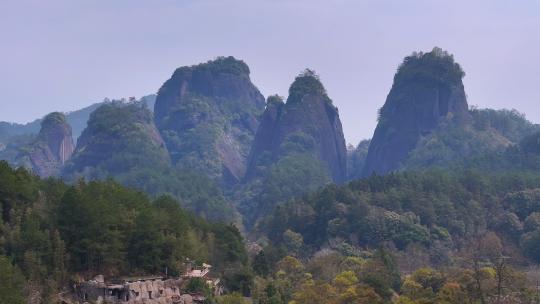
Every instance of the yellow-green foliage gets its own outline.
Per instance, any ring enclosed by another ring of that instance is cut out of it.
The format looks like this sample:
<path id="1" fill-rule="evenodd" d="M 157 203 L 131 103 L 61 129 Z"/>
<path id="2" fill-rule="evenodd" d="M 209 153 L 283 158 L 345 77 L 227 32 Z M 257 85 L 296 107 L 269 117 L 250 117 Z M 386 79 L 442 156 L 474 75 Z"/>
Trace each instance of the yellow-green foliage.
<path id="1" fill-rule="evenodd" d="M 249 304 L 249 303 L 241 294 L 237 293 L 231 293 L 233 294 L 221 296 L 217 298 L 217 303 L 220 304 Z"/>

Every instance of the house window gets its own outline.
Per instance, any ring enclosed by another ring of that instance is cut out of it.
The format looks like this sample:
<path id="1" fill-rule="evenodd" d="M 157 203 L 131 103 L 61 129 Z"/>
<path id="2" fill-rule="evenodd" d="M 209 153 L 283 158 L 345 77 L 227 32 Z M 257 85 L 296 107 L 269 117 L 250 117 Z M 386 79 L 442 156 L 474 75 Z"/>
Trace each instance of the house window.
<path id="1" fill-rule="evenodd" d="M 149 300 L 150 299 L 152 299 L 152 291 L 148 291 Z"/>
<path id="2" fill-rule="evenodd" d="M 163 295 L 163 290 L 161 288 L 159 291 L 160 295 Z"/>
<path id="3" fill-rule="evenodd" d="M 84 297 L 83 297 L 86 302 L 88 299 L 88 294 L 86 293 L 84 293 Z"/>

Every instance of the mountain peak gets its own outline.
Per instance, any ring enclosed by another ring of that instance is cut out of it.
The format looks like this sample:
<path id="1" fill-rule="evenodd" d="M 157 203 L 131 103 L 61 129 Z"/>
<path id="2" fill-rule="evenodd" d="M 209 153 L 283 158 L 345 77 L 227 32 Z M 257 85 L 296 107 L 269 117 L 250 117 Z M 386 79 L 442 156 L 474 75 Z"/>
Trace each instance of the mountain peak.
<path id="1" fill-rule="evenodd" d="M 451 83 L 458 83 L 465 75 L 465 73 L 459 64 L 454 59 L 453 55 L 435 46 L 432 51 L 424 53 L 425 52 L 414 52 L 410 55 L 404 58 L 403 62 L 400 65 L 394 79 L 394 83 L 407 82 L 417 82 L 421 81 L 426 82 L 431 82 L 443 85 Z"/>
<path id="2" fill-rule="evenodd" d="M 247 180 L 262 175 L 262 172 L 277 162 L 294 154 L 309 155 L 317 165 L 322 165 L 326 170 L 329 176 L 336 182 L 344 182 L 346 175 L 346 148 L 341 123 L 337 109 L 332 104 L 318 76 L 311 70 L 307 69 L 296 77 L 290 87 L 287 102 L 283 103 L 282 98 L 276 95 L 268 97 L 266 110 L 261 119 L 261 124 L 258 130 L 252 147 L 248 164 Z"/>
<path id="3" fill-rule="evenodd" d="M 289 89 L 289 95 L 287 99 L 287 103 L 296 103 L 301 102 L 306 95 L 315 95 L 322 96 L 327 103 L 332 103 L 331 99 L 327 95 L 326 90 L 321 82 L 319 77 L 316 72 L 310 69 L 306 69 L 296 76 L 294 81 L 291 85 Z"/>
<path id="4" fill-rule="evenodd" d="M 434 48 L 430 53 L 416 52 L 404 59 L 394 77 L 393 85 L 384 105 L 380 110 L 378 124 L 373 137 L 362 175 L 368 175 L 374 172 L 380 174 L 398 169 L 403 161 L 405 161 L 410 151 L 414 149 L 421 138 L 431 133 L 444 121 L 454 122 L 458 124 L 468 123 L 470 116 L 462 79 L 465 74 L 459 64 L 455 62 L 453 56 L 439 48 Z"/>
<path id="5" fill-rule="evenodd" d="M 131 102 L 127 103 L 117 102 L 103 103 L 90 116 L 87 127 L 81 134 L 72 158 L 64 168 L 64 175 L 71 178 L 81 176 L 91 179 L 104 178 L 110 175 L 119 175 L 127 172 L 133 168 L 142 169 L 150 164 L 156 168 L 166 167 L 170 162 L 165 145 L 153 122 L 152 114 L 142 102 Z"/>
<path id="6" fill-rule="evenodd" d="M 173 163 L 177 166 L 205 173 L 209 176 L 226 184 L 236 183 L 243 177 L 250 146 L 259 123 L 258 118 L 265 105 L 263 96 L 249 78 L 249 67 L 242 61 L 230 56 L 222 57 L 201 64 L 178 68 L 159 90 L 155 106 L 155 121 L 168 147 Z"/>
<path id="7" fill-rule="evenodd" d="M 24 163 L 40 176 L 46 177 L 58 174 L 61 167 L 72 155 L 74 148 L 71 126 L 67 122 L 65 115 L 59 112 L 54 112 L 45 116 L 42 121 L 40 131 L 35 141 L 30 146 L 27 153 L 21 156 L 20 162 Z"/>

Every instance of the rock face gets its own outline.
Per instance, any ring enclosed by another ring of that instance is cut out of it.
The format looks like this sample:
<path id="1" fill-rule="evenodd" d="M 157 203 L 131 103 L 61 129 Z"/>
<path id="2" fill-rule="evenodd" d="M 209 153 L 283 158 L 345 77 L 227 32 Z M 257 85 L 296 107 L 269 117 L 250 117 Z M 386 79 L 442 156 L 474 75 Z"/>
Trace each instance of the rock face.
<path id="1" fill-rule="evenodd" d="M 438 48 L 434 48 L 430 53 L 416 53 L 405 58 L 394 78 L 393 85 L 384 105 L 380 110 L 378 124 L 371 142 L 362 175 L 366 176 L 373 173 L 382 174 L 398 169 L 400 165 L 408 156 L 409 152 L 415 148 L 420 139 L 434 131 L 443 121 L 466 125 L 470 120 L 470 116 L 462 79 L 464 73 L 458 63 L 454 62 L 453 56 Z"/>
<path id="2" fill-rule="evenodd" d="M 64 175 L 68 177 L 85 177 L 91 179 L 102 179 L 112 176 L 118 177 L 122 180 L 120 175 L 150 167 L 157 168 L 165 168 L 171 163 L 164 143 L 153 122 L 152 114 L 142 102 L 123 103 L 114 101 L 102 105 L 91 114 L 88 121 L 88 125 L 79 138 L 72 159 L 66 165 L 64 169 Z"/>
<path id="3" fill-rule="evenodd" d="M 247 177 L 249 179 L 261 174 L 261 168 L 266 167 L 286 156 L 295 153 L 302 153 L 309 154 L 326 166 L 330 177 L 337 183 L 345 181 L 346 177 L 346 146 L 337 108 L 332 104 L 317 76 L 311 70 L 307 70 L 296 78 L 289 90 L 289 96 L 285 104 L 277 95 L 269 97 L 266 109 L 262 117 L 249 158 Z"/>
<path id="4" fill-rule="evenodd" d="M 244 176 L 247 156 L 258 125 L 258 117 L 265 107 L 264 98 L 259 91 L 250 81 L 248 67 L 244 62 L 231 57 L 222 57 L 213 61 L 189 67 L 178 68 L 159 90 L 154 109 L 155 122 L 162 135 L 174 164 L 179 167 L 192 169 L 206 174 L 215 180 L 228 184 L 236 183 Z"/>
<path id="5" fill-rule="evenodd" d="M 58 174 L 60 169 L 73 153 L 74 147 L 72 136 L 72 130 L 65 117 L 62 113 L 54 112 L 47 115 L 43 120 L 41 124 L 41 129 L 35 141 L 31 144 L 26 153 L 22 156 L 27 162 L 35 173 L 42 177 L 46 177 Z"/>

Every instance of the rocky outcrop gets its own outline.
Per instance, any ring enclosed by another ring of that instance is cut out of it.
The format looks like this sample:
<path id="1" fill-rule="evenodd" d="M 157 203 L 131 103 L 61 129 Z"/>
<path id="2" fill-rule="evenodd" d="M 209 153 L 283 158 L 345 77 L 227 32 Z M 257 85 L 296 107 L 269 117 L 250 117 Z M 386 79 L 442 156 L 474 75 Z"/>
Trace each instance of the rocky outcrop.
<path id="1" fill-rule="evenodd" d="M 71 156 L 73 152 L 74 146 L 72 136 L 72 130 L 65 117 L 62 113 L 54 112 L 49 114 L 42 120 L 40 131 L 35 141 L 26 149 L 24 149 L 19 161 L 32 169 L 37 174 L 42 177 L 57 175 L 60 169 Z"/>
<path id="2" fill-rule="evenodd" d="M 311 70 L 307 70 L 296 78 L 289 91 L 289 96 L 285 104 L 277 95 L 269 97 L 266 109 L 262 117 L 249 158 L 247 180 L 260 175 L 265 168 L 286 156 L 294 153 L 311 155 L 325 165 L 331 178 L 338 183 L 345 181 L 346 177 L 346 147 L 342 127 L 337 108 L 332 103 L 318 77 Z"/>
<path id="3" fill-rule="evenodd" d="M 166 144 L 173 162 L 179 167 L 187 168 L 204 173 L 215 180 L 228 184 L 236 183 L 244 176 L 246 161 L 253 138 L 258 126 L 258 117 L 264 109 L 264 98 L 259 91 L 250 81 L 248 67 L 244 62 L 231 57 L 220 57 L 218 59 L 194 66 L 178 68 L 159 90 L 154 109 L 155 122 Z"/>
<path id="4" fill-rule="evenodd" d="M 466 125 L 471 121 L 462 79 L 464 73 L 458 63 L 454 62 L 453 56 L 438 48 L 434 48 L 430 53 L 416 53 L 405 58 L 394 78 L 393 85 L 384 105 L 380 110 L 378 123 L 371 142 L 362 175 L 366 176 L 373 173 L 382 174 L 398 169 L 407 158 L 411 150 L 415 148 L 422 137 L 430 134 L 443 122 L 449 122 L 453 125 Z"/>
<path id="5" fill-rule="evenodd" d="M 152 168 L 157 170 L 168 167 L 170 163 L 169 156 L 164 143 L 153 122 L 152 114 L 143 102 L 134 102 L 126 103 L 113 101 L 102 105 L 91 114 L 88 121 L 88 125 L 79 138 L 72 159 L 66 165 L 64 169 L 64 175 L 71 178 L 82 177 L 93 179 L 103 179 L 111 176 L 116 177 L 138 170 L 144 170 L 144 168 Z"/>

